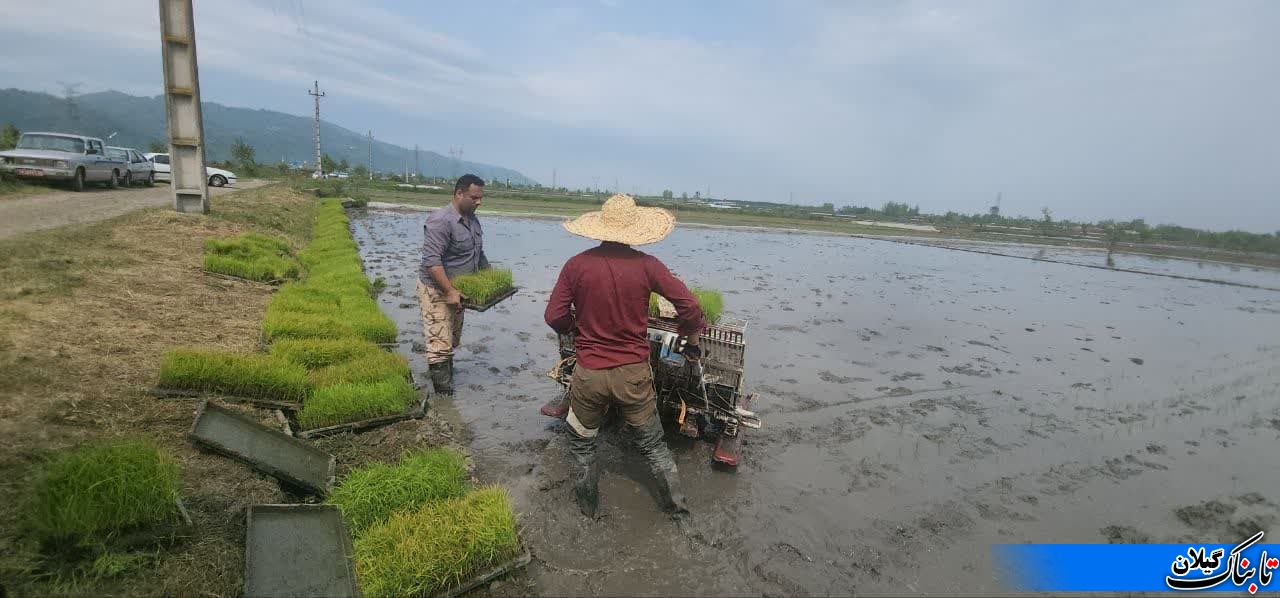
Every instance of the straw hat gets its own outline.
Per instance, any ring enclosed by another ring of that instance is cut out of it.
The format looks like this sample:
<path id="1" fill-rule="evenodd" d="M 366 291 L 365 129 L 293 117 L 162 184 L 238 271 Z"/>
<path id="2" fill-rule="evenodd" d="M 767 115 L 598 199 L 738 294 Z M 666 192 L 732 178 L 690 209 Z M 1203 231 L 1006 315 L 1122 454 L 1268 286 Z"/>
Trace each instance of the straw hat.
<path id="1" fill-rule="evenodd" d="M 638 207 L 632 197 L 624 194 L 615 194 L 604 203 L 601 211 L 587 213 L 573 220 L 564 223 L 564 227 L 569 233 L 601 241 L 609 241 L 631 245 L 642 245 L 656 242 L 666 237 L 674 229 L 675 217 L 665 209 Z"/>

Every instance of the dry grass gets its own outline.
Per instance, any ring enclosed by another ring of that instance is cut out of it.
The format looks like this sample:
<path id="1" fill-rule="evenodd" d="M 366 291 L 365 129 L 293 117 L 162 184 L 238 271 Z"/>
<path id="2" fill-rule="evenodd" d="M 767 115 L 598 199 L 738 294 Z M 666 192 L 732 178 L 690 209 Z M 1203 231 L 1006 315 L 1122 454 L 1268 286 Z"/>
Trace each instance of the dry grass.
<path id="1" fill-rule="evenodd" d="M 0 530 L 21 529 L 20 494 L 32 485 L 35 467 L 56 451 L 91 441 L 141 435 L 151 439 L 174 457 L 181 471 L 180 491 L 200 532 L 199 537 L 161 554 L 153 564 L 93 585 L 93 594 L 188 595 L 209 592 L 230 596 L 239 592 L 242 566 L 243 509 L 247 504 L 284 501 L 277 483 L 223 458 L 198 452 L 184 439 L 196 405 L 188 401 L 151 399 L 141 391 L 156 380 L 164 353 L 175 346 L 194 345 L 246 352 L 256 349 L 259 325 L 270 290 L 259 285 L 211 279 L 201 272 L 204 239 L 244 232 L 248 225 L 263 225 L 262 232 L 286 236 L 300 246 L 314 214 L 314 199 L 273 186 L 216 198 L 210 217 L 181 215 L 165 210 L 144 211 L 98 223 L 27 234 L 0 241 L 0 372 L 0 477 Z M 34 537 L 0 533 L 0 578 L 18 595 L 66 594 L 69 589 L 57 588 L 38 578 Z"/>

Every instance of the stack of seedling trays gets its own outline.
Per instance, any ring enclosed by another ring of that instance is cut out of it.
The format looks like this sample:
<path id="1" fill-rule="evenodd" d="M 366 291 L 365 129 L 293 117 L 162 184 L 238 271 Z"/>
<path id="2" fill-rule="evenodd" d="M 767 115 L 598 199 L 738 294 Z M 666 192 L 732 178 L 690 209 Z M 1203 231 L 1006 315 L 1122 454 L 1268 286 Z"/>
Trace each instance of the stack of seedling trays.
<path id="1" fill-rule="evenodd" d="M 498 268 L 489 268 L 470 274 L 455 277 L 450 281 L 454 286 L 464 297 L 462 304 L 465 309 L 481 312 L 486 311 L 517 293 L 518 289 L 513 283 L 513 276 L 511 270 Z"/>

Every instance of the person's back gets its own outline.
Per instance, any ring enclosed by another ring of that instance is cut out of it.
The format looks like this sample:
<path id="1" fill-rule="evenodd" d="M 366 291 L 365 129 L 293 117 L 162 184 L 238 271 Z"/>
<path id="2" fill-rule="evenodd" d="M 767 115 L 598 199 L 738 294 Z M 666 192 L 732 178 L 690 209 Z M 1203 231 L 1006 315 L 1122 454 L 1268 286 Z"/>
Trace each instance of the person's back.
<path id="1" fill-rule="evenodd" d="M 548 322 L 554 329 L 559 327 L 552 316 L 565 313 L 568 302 L 576 311 L 575 346 L 578 364 L 591 369 L 601 369 L 648 361 L 650 350 L 646 335 L 650 293 L 656 293 L 674 304 L 679 316 L 680 333 L 686 335 L 699 332 L 702 324 L 702 313 L 695 297 L 657 258 L 618 243 L 604 243 L 572 257 L 563 268 L 557 288 L 567 290 L 567 296 L 553 296 L 547 308 Z"/>

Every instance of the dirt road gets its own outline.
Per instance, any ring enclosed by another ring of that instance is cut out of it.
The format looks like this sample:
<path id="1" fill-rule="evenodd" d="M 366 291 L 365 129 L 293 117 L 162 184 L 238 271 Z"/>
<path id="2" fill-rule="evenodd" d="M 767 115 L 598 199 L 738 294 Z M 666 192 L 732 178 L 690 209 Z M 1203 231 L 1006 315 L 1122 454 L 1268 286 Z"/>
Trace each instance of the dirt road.
<path id="1" fill-rule="evenodd" d="M 166 205 L 172 201 L 171 190 L 167 184 L 158 184 L 154 187 L 139 187 L 127 189 L 88 188 L 84 192 L 60 191 L 7 200 L 0 197 L 0 239 L 27 232 L 102 220 L 145 208 Z M 256 180 L 242 180 L 234 187 L 210 188 L 212 198 L 241 189 L 247 189 L 264 185 L 268 181 Z"/>

